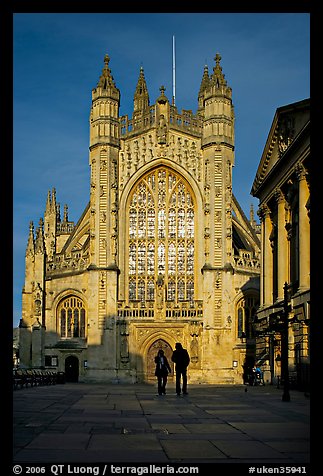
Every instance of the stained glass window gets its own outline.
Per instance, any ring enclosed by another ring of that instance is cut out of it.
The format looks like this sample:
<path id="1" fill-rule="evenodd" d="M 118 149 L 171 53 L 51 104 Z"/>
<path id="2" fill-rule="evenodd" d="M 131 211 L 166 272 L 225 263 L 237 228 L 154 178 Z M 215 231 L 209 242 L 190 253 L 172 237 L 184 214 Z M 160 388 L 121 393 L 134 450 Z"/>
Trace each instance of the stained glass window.
<path id="1" fill-rule="evenodd" d="M 83 338 L 85 337 L 86 321 L 86 315 L 84 305 L 82 300 L 76 297 L 70 296 L 66 298 L 59 304 L 57 312 L 58 319 L 57 322 L 59 335 L 63 338 L 76 338 L 80 337 Z"/>
<path id="2" fill-rule="evenodd" d="M 128 291 L 129 299 L 142 301 L 155 299 L 156 293 L 156 283 L 158 276 L 162 275 L 166 291 L 166 299 L 173 302 L 194 300 L 194 252 L 195 220 L 194 201 L 190 187 L 181 176 L 165 167 L 160 167 L 144 176 L 135 186 L 131 194 L 128 210 L 129 218 L 128 241 Z"/>

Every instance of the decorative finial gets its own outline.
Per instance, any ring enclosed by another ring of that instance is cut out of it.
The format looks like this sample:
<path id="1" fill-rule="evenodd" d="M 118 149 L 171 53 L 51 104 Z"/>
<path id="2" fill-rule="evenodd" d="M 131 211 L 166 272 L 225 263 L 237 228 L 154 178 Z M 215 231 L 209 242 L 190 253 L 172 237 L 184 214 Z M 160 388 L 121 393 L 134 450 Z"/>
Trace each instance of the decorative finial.
<path id="1" fill-rule="evenodd" d="M 160 88 L 161 95 L 164 96 L 164 95 L 166 88 L 162 85 Z"/>
<path id="2" fill-rule="evenodd" d="M 216 63 L 217 67 L 218 66 L 221 60 L 221 55 L 218 53 L 217 53 L 214 59 Z"/>

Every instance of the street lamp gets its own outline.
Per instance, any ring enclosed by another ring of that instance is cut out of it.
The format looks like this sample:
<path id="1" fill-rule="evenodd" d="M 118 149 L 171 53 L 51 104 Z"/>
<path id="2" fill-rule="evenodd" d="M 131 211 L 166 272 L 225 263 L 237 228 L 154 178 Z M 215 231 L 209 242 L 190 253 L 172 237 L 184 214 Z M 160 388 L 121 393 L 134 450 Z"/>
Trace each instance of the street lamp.
<path id="1" fill-rule="evenodd" d="M 288 330 L 289 324 L 288 319 L 289 313 L 288 298 L 288 294 L 289 286 L 286 281 L 284 287 L 284 303 L 283 322 L 281 336 L 281 366 L 283 381 L 283 390 L 282 401 L 290 401 L 289 384 L 289 376 L 288 353 L 289 339 L 288 334 Z"/>

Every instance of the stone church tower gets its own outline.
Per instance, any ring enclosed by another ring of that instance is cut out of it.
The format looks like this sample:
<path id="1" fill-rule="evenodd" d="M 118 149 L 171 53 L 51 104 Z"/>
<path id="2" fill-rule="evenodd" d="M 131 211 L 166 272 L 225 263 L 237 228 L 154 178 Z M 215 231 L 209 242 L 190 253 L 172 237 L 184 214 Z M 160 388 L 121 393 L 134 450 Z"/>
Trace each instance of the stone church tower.
<path id="1" fill-rule="evenodd" d="M 69 381 L 140 382 L 154 380 L 154 357 L 159 348 L 163 348 L 169 360 L 176 342 L 181 342 L 190 352 L 189 383 L 242 383 L 242 364 L 256 346 L 251 323 L 259 303 L 259 231 L 253 216 L 247 219 L 232 192 L 232 168 L 234 164 L 234 113 L 231 88 L 227 84 L 220 63 L 221 58 L 217 53 L 212 73 L 205 67 L 198 96 L 197 113 L 187 110 L 178 111 L 174 103 L 170 103 L 162 85 L 156 103 L 151 106 L 143 67 L 140 71 L 134 95 L 134 109 L 131 117 L 119 115 L 120 94 L 109 68 L 109 56 L 105 56 L 103 70 L 96 87 L 92 91 L 92 105 L 90 113 L 90 133 L 89 164 L 91 169 L 89 203 L 76 224 L 69 222 L 67 205 L 62 218 L 54 189 L 48 194 L 44 216 L 40 221 L 35 234 L 32 222 L 26 252 L 26 269 L 23 293 L 23 313 L 20 325 L 20 362 L 31 367 L 45 366 L 65 372 Z"/>

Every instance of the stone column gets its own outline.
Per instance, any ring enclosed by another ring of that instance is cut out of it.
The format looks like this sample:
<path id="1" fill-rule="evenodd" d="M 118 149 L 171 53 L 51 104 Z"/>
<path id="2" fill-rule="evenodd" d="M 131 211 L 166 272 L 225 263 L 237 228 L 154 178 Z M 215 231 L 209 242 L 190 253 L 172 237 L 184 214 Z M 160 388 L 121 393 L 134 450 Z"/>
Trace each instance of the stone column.
<path id="1" fill-rule="evenodd" d="M 277 300 L 283 300 L 284 296 L 284 286 L 285 282 L 289 282 L 288 271 L 288 245 L 287 234 L 285 226 L 285 198 L 281 190 L 277 190 L 275 197 L 277 201 L 278 206 L 277 235 L 277 251 L 278 261 L 277 265 L 278 271 L 277 281 L 278 289 L 278 295 Z"/>
<path id="2" fill-rule="evenodd" d="M 268 305 L 272 304 L 273 296 L 273 255 L 270 241 L 270 237 L 272 232 L 272 224 L 270 216 L 270 208 L 265 204 L 260 207 L 259 214 L 261 220 L 262 242 L 262 261 L 261 259 L 262 273 L 261 297 L 260 301 L 262 305 Z"/>
<path id="3" fill-rule="evenodd" d="M 264 282 L 264 305 L 272 304 L 273 300 L 273 253 L 270 241 L 270 237 L 272 232 L 272 224 L 270 214 L 270 209 L 266 205 L 264 213 L 265 234 L 264 253 L 264 266 L 263 270 Z"/>
<path id="4" fill-rule="evenodd" d="M 299 182 L 299 290 L 301 291 L 310 288 L 310 223 L 308 213 L 306 206 L 309 198 L 309 189 L 306 178 L 306 171 L 303 165 L 299 165 L 296 170 Z"/>

